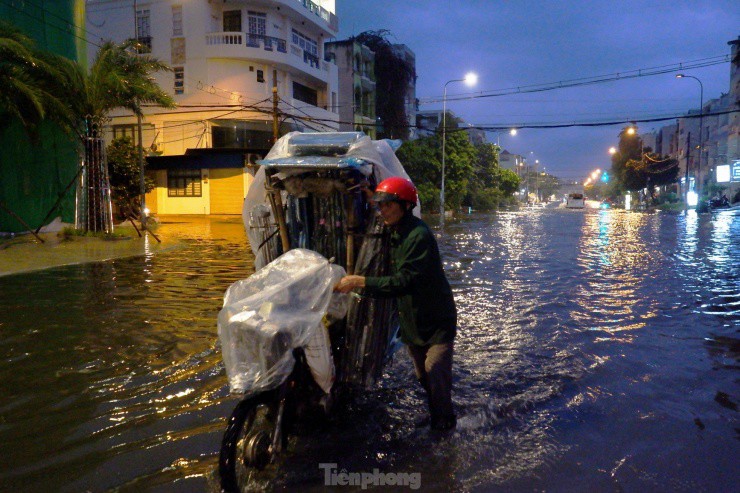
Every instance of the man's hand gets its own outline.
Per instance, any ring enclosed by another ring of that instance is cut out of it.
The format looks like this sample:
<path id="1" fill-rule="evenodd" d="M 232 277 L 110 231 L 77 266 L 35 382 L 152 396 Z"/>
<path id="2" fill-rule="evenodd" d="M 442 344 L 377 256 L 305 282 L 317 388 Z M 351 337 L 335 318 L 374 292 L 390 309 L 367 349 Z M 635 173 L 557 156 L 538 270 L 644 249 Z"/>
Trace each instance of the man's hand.
<path id="1" fill-rule="evenodd" d="M 349 275 L 342 278 L 337 284 L 334 288 L 334 290 L 343 293 L 347 293 L 355 288 L 361 288 L 365 287 L 365 277 L 357 275 Z"/>

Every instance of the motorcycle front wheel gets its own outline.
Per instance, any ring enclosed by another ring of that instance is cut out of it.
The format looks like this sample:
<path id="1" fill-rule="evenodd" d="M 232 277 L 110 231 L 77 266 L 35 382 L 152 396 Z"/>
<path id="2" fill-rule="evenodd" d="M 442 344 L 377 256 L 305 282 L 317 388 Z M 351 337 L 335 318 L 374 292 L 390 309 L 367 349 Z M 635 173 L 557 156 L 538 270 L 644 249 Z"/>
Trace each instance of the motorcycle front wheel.
<path id="1" fill-rule="evenodd" d="M 283 446 L 284 439 L 283 430 L 284 400 L 280 400 L 280 394 L 277 390 L 263 392 L 240 401 L 235 408 L 228 422 L 221 446 L 219 461 L 219 472 L 222 490 L 228 493 L 243 491 L 258 472 L 263 470 L 273 459 Z"/>

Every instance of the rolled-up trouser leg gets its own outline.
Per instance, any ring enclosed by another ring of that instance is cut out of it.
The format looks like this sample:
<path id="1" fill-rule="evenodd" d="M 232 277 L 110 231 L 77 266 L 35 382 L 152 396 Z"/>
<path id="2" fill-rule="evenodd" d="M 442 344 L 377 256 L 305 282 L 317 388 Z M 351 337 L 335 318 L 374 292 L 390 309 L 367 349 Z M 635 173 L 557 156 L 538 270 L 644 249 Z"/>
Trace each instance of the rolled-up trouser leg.
<path id="1" fill-rule="evenodd" d="M 453 341 L 429 346 L 417 346 L 409 345 L 409 352 L 413 361 L 417 377 L 427 392 L 429 406 L 432 419 L 432 423 L 444 421 L 454 421 L 455 417 L 451 398 L 452 382 Z"/>
<path id="2" fill-rule="evenodd" d="M 419 382 L 427 393 L 427 396 L 429 393 L 425 365 L 426 356 L 429 346 L 424 346 L 408 345 L 407 347 L 413 363 L 416 377 Z"/>

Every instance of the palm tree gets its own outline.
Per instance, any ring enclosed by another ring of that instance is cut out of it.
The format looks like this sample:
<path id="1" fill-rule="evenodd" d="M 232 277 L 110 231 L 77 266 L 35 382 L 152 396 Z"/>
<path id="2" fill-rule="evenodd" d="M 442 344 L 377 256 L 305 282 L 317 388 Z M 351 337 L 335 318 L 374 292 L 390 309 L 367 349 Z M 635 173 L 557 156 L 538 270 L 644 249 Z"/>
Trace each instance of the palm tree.
<path id="1" fill-rule="evenodd" d="M 128 109 L 138 116 L 143 116 L 142 104 L 154 104 L 167 108 L 175 108 L 174 99 L 159 87 L 151 76 L 154 72 L 171 70 L 167 65 L 150 56 L 136 54 L 138 46 L 134 40 L 119 44 L 108 41 L 101 46 L 88 74 L 78 64 L 70 61 L 62 64 L 60 82 L 69 104 L 68 108 L 54 108 L 54 115 L 67 128 L 74 128 L 73 124 L 77 122 L 77 133 L 82 140 L 85 150 L 81 185 L 78 189 L 78 204 L 88 204 L 78 210 L 78 228 L 95 231 L 110 231 L 112 227 L 112 218 L 109 175 L 101 129 L 108 114 L 119 107 Z"/>
<path id="2" fill-rule="evenodd" d="M 175 108 L 174 99 L 159 87 L 150 74 L 171 69 L 167 65 L 150 56 L 137 54 L 139 46 L 134 40 L 118 44 L 108 41 L 101 46 L 89 72 L 78 63 L 61 56 L 36 49 L 32 40 L 16 28 L 6 23 L 0 23 L 0 99 L 0 115 L 10 115 L 20 120 L 33 139 L 36 134 L 35 130 L 42 120 L 53 121 L 69 134 L 79 139 L 84 147 L 78 191 L 77 227 L 87 230 L 108 232 L 112 230 L 110 186 L 102 136 L 102 127 L 108 114 L 114 109 L 125 108 L 142 117 L 142 104 L 153 104 L 167 108 Z M 0 126 L 7 122 L 11 118 L 0 118 Z"/>
<path id="3" fill-rule="evenodd" d="M 32 138 L 38 138 L 38 126 L 45 117 L 50 106 L 54 106 L 55 95 L 49 91 L 46 82 L 54 78 L 57 74 L 53 64 L 49 64 L 42 54 L 36 50 L 32 39 L 13 26 L 4 22 L 0 22 L 0 88 L 0 116 L 0 129 L 8 125 L 15 118 L 20 122 Z"/>

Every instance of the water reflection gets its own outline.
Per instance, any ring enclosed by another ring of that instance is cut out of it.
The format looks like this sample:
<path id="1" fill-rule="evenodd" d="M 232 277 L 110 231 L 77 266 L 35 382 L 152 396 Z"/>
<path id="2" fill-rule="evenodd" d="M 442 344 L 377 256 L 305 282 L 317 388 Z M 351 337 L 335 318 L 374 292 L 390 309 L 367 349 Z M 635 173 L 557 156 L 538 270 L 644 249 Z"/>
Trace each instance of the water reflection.
<path id="1" fill-rule="evenodd" d="M 460 417 L 458 430 L 442 442 L 411 425 L 424 407 L 424 395 L 414 382 L 410 362 L 400 354 L 377 389 L 362 397 L 330 427 L 307 430 L 291 444 L 293 452 L 275 467 L 272 485 L 277 490 L 323 491 L 321 462 L 338 464 L 349 471 L 421 472 L 423 489 L 491 491 L 661 489 L 652 478 L 672 477 L 673 484 L 712 490 L 714 480 L 727 480 L 735 469 L 734 456 L 723 451 L 736 449 L 734 397 L 740 300 L 740 223 L 735 216 L 648 214 L 619 211 L 535 211 L 470 216 L 447 224 L 439 242 L 460 313 L 455 362 L 455 400 Z M 164 246 L 142 240 L 142 252 L 137 256 L 0 278 L 0 387 L 5 398 L 0 408 L 0 481 L 9 491 L 215 490 L 216 458 L 224 423 L 232 407 L 216 342 L 215 320 L 227 285 L 252 273 L 252 257 L 239 219 L 165 218 L 158 231 Z M 674 467 L 689 462 L 713 471 L 712 479 L 697 477 L 695 469 Z"/>

